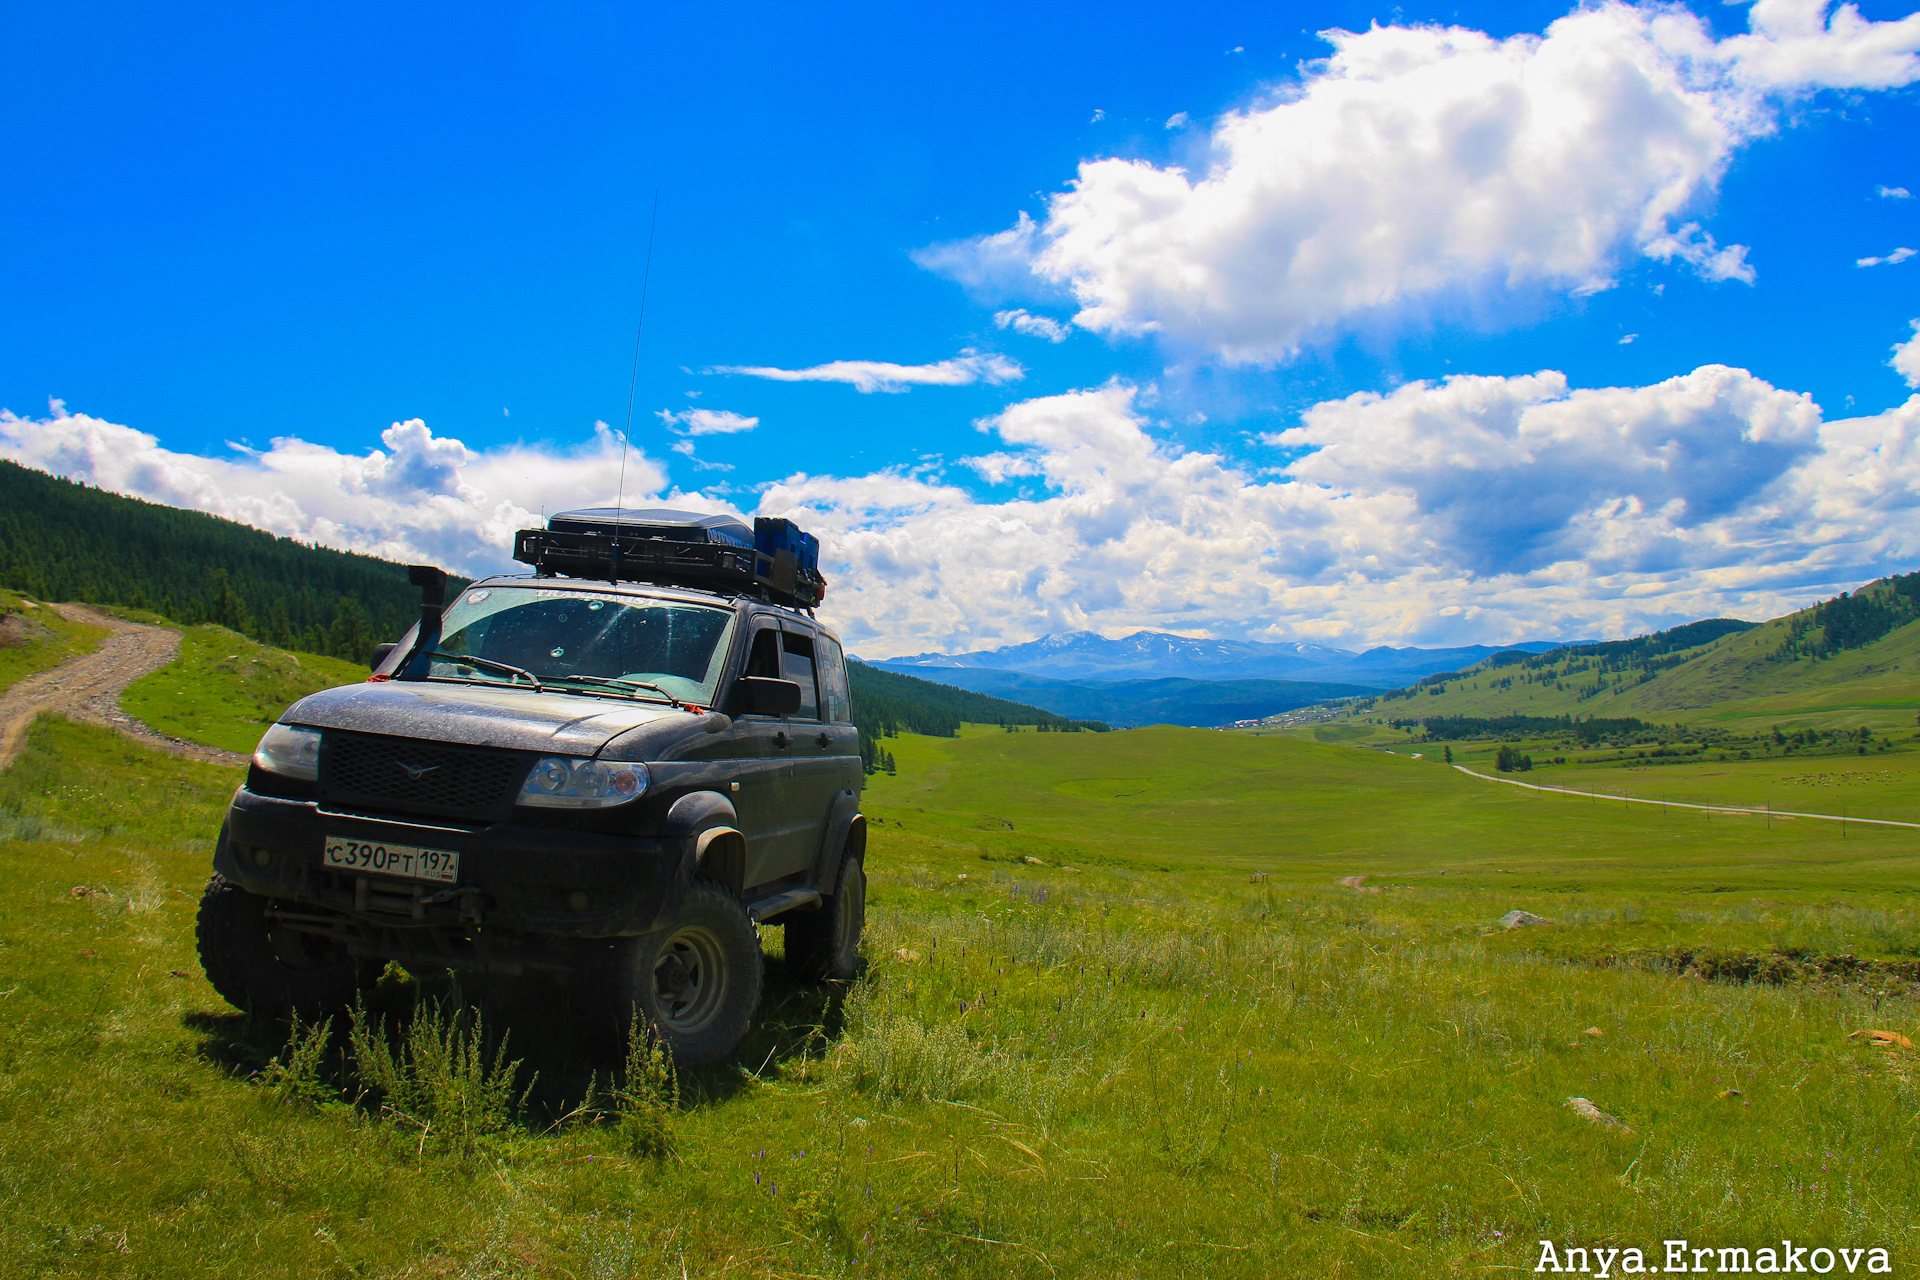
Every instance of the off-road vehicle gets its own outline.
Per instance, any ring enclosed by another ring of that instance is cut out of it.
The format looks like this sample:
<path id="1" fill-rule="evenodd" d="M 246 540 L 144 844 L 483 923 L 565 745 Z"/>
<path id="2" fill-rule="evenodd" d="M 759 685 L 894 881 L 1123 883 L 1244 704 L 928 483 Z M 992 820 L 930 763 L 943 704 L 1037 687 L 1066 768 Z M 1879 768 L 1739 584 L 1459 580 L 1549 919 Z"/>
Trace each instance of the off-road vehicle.
<path id="1" fill-rule="evenodd" d="M 784 924 L 787 965 L 808 981 L 853 977 L 865 908 L 863 777 L 841 643 L 812 613 L 824 592 L 815 541 L 784 520 L 758 520 L 753 530 L 728 517 L 592 509 L 554 517 L 546 529 L 521 531 L 514 554 L 536 572 L 476 580 L 446 605 L 444 573 L 422 566 L 410 571 L 423 593 L 422 618 L 401 641 L 377 648 L 368 682 L 326 690 L 294 703 L 264 735 L 224 820 L 196 930 L 201 958 L 212 985 L 235 1006 L 273 1017 L 348 1007 L 390 960 L 408 968 L 562 975 L 578 1018 L 592 1042 L 619 1045 L 637 1008 L 685 1066 L 727 1059 L 749 1029 L 763 982 L 759 924 Z"/>

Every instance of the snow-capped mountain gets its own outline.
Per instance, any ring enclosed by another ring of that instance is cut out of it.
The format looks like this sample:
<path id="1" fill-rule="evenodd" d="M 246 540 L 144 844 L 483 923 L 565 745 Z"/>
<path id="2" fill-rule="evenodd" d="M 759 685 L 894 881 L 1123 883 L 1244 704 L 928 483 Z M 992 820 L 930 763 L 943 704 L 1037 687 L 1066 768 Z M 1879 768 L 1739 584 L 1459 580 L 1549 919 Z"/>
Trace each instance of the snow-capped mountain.
<path id="1" fill-rule="evenodd" d="M 926 653 L 874 660 L 874 665 L 940 680 L 940 670 L 975 669 L 1015 672 L 1059 679 L 1123 680 L 1144 678 L 1333 680 L 1390 687 L 1431 674 L 1467 666 L 1505 648 L 1521 648 L 1535 653 L 1556 647 L 1560 642 L 1530 642 L 1509 646 L 1469 646 L 1439 649 L 1377 647 L 1361 653 L 1303 642 L 1261 642 L 1189 638 L 1145 629 L 1116 640 L 1089 631 L 1052 635 L 1031 642 L 962 654 Z"/>

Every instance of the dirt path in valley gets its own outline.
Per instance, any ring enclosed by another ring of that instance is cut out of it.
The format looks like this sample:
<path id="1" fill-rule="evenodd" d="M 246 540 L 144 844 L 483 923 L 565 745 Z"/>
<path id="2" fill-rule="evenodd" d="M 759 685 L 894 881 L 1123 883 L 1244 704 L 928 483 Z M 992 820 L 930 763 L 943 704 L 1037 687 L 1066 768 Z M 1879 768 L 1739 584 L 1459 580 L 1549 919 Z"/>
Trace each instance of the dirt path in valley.
<path id="1" fill-rule="evenodd" d="M 1484 781 L 1500 783 L 1529 790 L 1632 804 L 1642 804 L 1723 814 L 1788 819 L 1804 818 L 1837 822 L 1845 824 L 1887 826 L 1920 829 L 1920 823 L 1854 816 L 1784 810 L 1770 807 L 1752 807 L 1718 804 L 1695 803 L 1603 793 L 1527 783 L 1512 779 L 1491 777 L 1466 766 L 1457 764 L 1452 766 L 1455 770 Z"/>
<path id="2" fill-rule="evenodd" d="M 111 632 L 93 652 L 75 656 L 50 669 L 31 675 L 0 693 L 0 771 L 10 765 L 24 747 L 27 729 L 38 715 L 49 712 L 77 721 L 111 728 L 142 745 L 201 762 L 244 766 L 248 756 L 164 735 L 127 715 L 119 706 L 119 696 L 132 682 L 172 662 L 182 639 L 179 632 L 166 628 L 128 622 L 81 604 L 46 605 L 70 621 L 101 627 Z"/>

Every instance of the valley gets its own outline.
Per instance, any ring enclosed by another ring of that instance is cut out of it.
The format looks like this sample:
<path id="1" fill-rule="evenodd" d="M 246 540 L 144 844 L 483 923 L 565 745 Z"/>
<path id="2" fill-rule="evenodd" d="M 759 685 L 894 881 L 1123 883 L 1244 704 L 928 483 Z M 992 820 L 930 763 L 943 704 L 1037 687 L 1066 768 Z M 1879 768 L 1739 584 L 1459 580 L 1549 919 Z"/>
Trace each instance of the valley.
<path id="1" fill-rule="evenodd" d="M 1909 1053 L 1852 1035 L 1866 1027 L 1915 1032 L 1920 953 L 1912 832 L 1716 815 L 1523 791 L 1463 776 L 1430 753 L 1171 727 L 1072 735 L 962 723 L 952 737 L 885 736 L 898 773 L 872 776 L 868 971 L 826 998 L 771 969 L 759 1028 L 734 1065 L 685 1074 L 642 1148 L 573 1048 L 564 989 L 529 994 L 392 969 L 368 1000 L 381 1018 L 432 1019 L 436 999 L 480 1008 L 516 1097 L 477 1129 L 440 1131 L 396 1120 L 357 1084 L 343 1028 L 306 1041 L 225 1007 L 198 976 L 190 920 L 233 769 L 172 758 L 93 727 L 43 717 L 0 782 L 0 947 L 11 960 L 0 1024 L 8 1086 L 0 1095 L 0 1250 L 35 1273 L 178 1276 L 287 1274 L 696 1275 L 1426 1274 L 1533 1266 L 1539 1238 L 1658 1245 L 1680 1222 L 1694 1239 L 1903 1240 L 1914 1224 L 1906 1187 L 1919 1178 Z M 1859 757 L 1533 772 L 1596 784 L 1807 795 L 1899 815 L 1920 812 L 1920 752 Z M 213 739 L 269 711 L 285 674 L 214 632 L 189 633 L 179 662 L 149 677 L 149 700 L 191 696 L 174 727 Z M 1612 1132 L 1567 1107 L 1578 1096 L 1633 1130 Z M 1502 930 L 1513 909 L 1551 923 Z"/>

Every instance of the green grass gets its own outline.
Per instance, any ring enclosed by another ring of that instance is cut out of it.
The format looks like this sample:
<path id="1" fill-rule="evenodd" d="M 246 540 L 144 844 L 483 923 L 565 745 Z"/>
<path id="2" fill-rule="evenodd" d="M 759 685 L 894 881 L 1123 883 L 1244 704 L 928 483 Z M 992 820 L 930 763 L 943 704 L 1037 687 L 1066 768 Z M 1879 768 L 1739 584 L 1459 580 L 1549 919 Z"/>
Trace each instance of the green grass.
<path id="1" fill-rule="evenodd" d="M 157 757 L 96 730 L 43 720 L 0 792 L 12 833 L 0 893 L 0 1256 L 16 1274 L 548 1276 L 1402 1276 L 1533 1269 L 1539 1238 L 1657 1248 L 1659 1241 L 1909 1246 L 1920 1174 L 1913 1060 L 1845 1037 L 1863 1026 L 1915 1032 L 1916 1002 L 1898 978 L 1741 984 L 1676 977 L 1656 964 L 1674 945 L 1913 957 L 1920 939 L 1911 833 L 1849 836 L 1805 822 L 1764 827 L 1531 796 L 1403 756 L 1184 729 L 890 739 L 900 776 L 873 779 L 869 976 L 831 999 L 771 977 L 764 1022 L 735 1065 L 682 1077 L 677 1108 L 595 1108 L 595 1084 L 568 1046 L 564 993 L 472 990 L 506 1049 L 530 1095 L 515 1121 L 501 1102 L 467 1140 L 444 1139 L 356 1092 L 367 1077 L 346 1034 L 296 1044 L 224 1007 L 201 980 L 191 949 L 190 920 L 231 771 Z M 416 996 L 461 994 L 391 972 L 373 998 L 383 1015 L 404 1022 Z M 1562 1104 L 1582 1095 L 1634 1128 L 1631 1136 L 1594 1129 Z M 1547 928 L 1497 933 L 1492 921 L 1514 906 L 1555 919 Z M 488 1083 L 445 1067 L 443 1094 Z M 444 1020 L 405 1043 L 447 1044 Z M 1357 873 L 1380 893 L 1334 886 Z"/>
<path id="2" fill-rule="evenodd" d="M 47 606 L 15 592 L 0 590 L 0 691 L 22 679 L 76 655 L 92 651 L 109 633 L 103 628 L 68 621 Z"/>
<path id="3" fill-rule="evenodd" d="M 287 653 L 255 642 L 221 626 L 201 625 L 186 628 L 176 661 L 132 684 L 121 697 L 121 708 L 161 732 L 243 753 L 251 753 L 264 729 L 291 703 L 317 690 L 366 679 L 366 667 L 322 655 Z"/>

